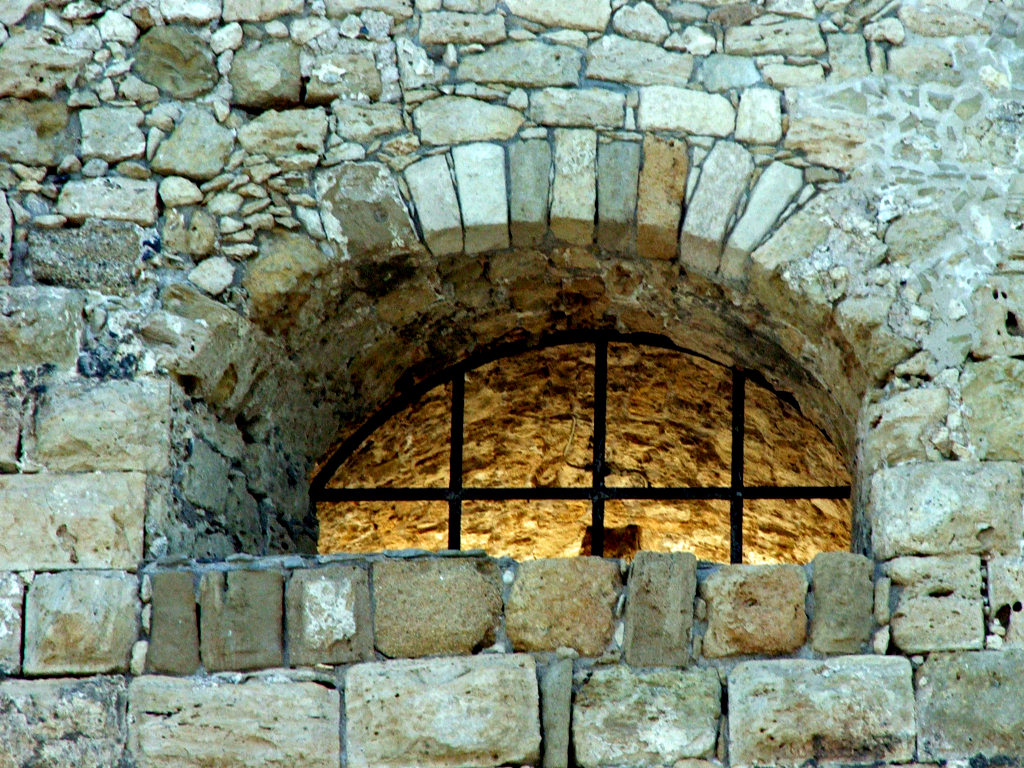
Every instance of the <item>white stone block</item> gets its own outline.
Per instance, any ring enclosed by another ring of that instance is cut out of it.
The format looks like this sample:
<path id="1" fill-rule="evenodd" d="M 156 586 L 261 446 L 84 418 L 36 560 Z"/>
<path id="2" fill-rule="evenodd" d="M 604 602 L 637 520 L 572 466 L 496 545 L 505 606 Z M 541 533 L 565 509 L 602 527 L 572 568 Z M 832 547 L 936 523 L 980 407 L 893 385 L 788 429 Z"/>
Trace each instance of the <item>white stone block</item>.
<path id="1" fill-rule="evenodd" d="M 100 107 L 95 109 L 82 110 L 79 115 L 82 132 L 82 154 L 84 158 L 98 157 L 109 162 L 113 162 L 125 159 L 142 157 L 145 151 L 146 139 L 140 127 L 144 117 L 142 110 L 134 107 Z"/>
<path id="2" fill-rule="evenodd" d="M 599 128 L 622 128 L 624 120 L 625 95 L 602 89 L 580 89 L 548 88 L 533 94 L 530 101 L 529 117 L 537 123 L 543 125 L 570 126 Z"/>
<path id="3" fill-rule="evenodd" d="M 801 170 L 781 162 L 774 162 L 762 173 L 749 197 L 745 211 L 729 237 L 721 265 L 721 273 L 726 277 L 740 280 L 744 275 L 748 256 L 772 229 L 778 219 L 803 187 L 803 174 Z"/>
<path id="4" fill-rule="evenodd" d="M 0 573 L 0 675 L 16 675 L 21 671 L 22 615 L 24 586 L 18 574 L 8 572 Z"/>
<path id="5" fill-rule="evenodd" d="M 611 14 L 611 0 L 560 0 L 556 3 L 549 0 L 507 0 L 508 9 L 512 14 L 553 27 L 565 27 L 585 30 L 604 31 L 608 24 Z"/>
<path id="6" fill-rule="evenodd" d="M 422 159 L 405 169 L 404 173 L 427 246 L 434 255 L 460 253 L 463 249 L 463 232 L 457 196 L 447 160 L 442 154 Z"/>
<path id="7" fill-rule="evenodd" d="M 183 22 L 195 24 L 205 24 L 220 18 L 222 11 L 222 0 L 160 0 L 160 11 L 166 22 Z"/>
<path id="8" fill-rule="evenodd" d="M 88 218 L 100 218 L 129 221 L 145 226 L 155 223 L 157 212 L 157 183 L 153 181 L 138 180 L 116 177 L 72 181 L 65 185 L 58 198 L 57 212 L 76 222 L 81 222 Z"/>
<path id="9" fill-rule="evenodd" d="M 744 91 L 741 97 L 737 115 L 735 138 L 739 141 L 757 144 L 776 144 L 782 137 L 781 109 L 779 92 L 773 89 L 761 88 L 752 88 Z"/>
<path id="10" fill-rule="evenodd" d="M 578 245 L 588 245 L 593 241 L 596 206 L 596 171 L 597 137 L 596 132 L 590 130 L 558 129 L 555 133 L 555 174 L 553 183 L 550 222 L 551 231 L 559 239 Z"/>
<path id="11" fill-rule="evenodd" d="M 699 135 L 727 136 L 733 132 L 735 125 L 735 112 L 730 102 L 721 94 L 709 94 L 699 91 L 671 86 L 656 85 L 641 88 L 638 123 L 642 130 L 667 130 Z"/>
<path id="12" fill-rule="evenodd" d="M 477 143 L 454 147 L 452 151 L 462 219 L 465 230 L 465 249 L 467 253 L 476 253 L 509 247 L 508 210 L 504 149 L 499 145 L 487 143 Z"/>

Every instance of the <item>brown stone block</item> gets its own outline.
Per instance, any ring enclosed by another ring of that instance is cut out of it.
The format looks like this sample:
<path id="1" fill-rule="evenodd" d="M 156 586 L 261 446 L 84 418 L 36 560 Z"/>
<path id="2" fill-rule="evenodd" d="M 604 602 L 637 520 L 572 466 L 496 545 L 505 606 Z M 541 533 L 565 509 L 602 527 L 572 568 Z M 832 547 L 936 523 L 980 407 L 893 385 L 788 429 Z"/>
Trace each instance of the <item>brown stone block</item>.
<path id="1" fill-rule="evenodd" d="M 572 647 L 584 656 L 598 656 L 603 652 L 611 639 L 614 627 L 614 609 L 622 583 L 617 562 L 591 557 L 579 557 L 571 559 L 544 559 L 526 562 L 521 565 L 506 606 L 506 629 L 515 649 L 531 651 L 555 650 L 561 647 Z"/>
<path id="2" fill-rule="evenodd" d="M 200 584 L 201 628 L 201 654 L 203 663 L 208 671 L 236 670 L 276 667 L 283 665 L 282 634 L 283 579 L 280 573 L 273 571 L 239 571 L 203 573 Z"/>
<path id="3" fill-rule="evenodd" d="M 496 627 L 501 610 L 501 578 L 495 561 L 481 559 L 435 559 L 431 560 L 391 560 L 373 564 L 374 618 L 377 650 L 386 655 L 414 657 L 438 654 L 468 654 L 494 643 Z"/>
<path id="4" fill-rule="evenodd" d="M 696 557 L 690 553 L 667 553 L 639 552 L 634 560 L 628 583 L 624 648 L 627 663 L 639 666 L 681 666 L 690 662 L 690 635 L 693 619 L 693 609 L 696 586 Z"/>
<path id="5" fill-rule="evenodd" d="M 684 141 L 646 136 L 643 145 L 643 167 L 640 173 L 637 215 L 637 249 L 640 257 L 670 260 L 676 257 L 679 230 L 689 170 L 688 146 Z"/>
<path id="6" fill-rule="evenodd" d="M 370 601 L 367 571 L 355 566 L 333 566 L 325 568 L 295 571 L 287 584 L 286 607 L 290 661 L 292 665 L 338 664 L 373 659 L 373 632 L 370 617 Z"/>
<path id="7" fill-rule="evenodd" d="M 152 574 L 152 618 L 149 649 L 147 656 L 147 671 L 181 675 L 191 675 L 199 666 L 199 642 L 196 604 L 192 571 L 164 571 Z"/>
<path id="8" fill-rule="evenodd" d="M 711 658 L 748 654 L 778 655 L 794 651 L 803 645 L 806 637 L 807 618 L 804 605 L 807 588 L 807 580 L 802 567 L 789 565 L 758 566 L 748 565 L 729 565 L 712 574 L 701 586 L 701 596 L 707 601 L 708 625 L 703 641 L 703 656 Z"/>
<path id="9" fill-rule="evenodd" d="M 844 552 L 831 552 L 818 554 L 813 561 L 813 578 L 814 612 L 811 630 L 811 648 L 820 653 L 859 653 L 870 638 L 873 627 L 873 561 L 861 555 Z"/>

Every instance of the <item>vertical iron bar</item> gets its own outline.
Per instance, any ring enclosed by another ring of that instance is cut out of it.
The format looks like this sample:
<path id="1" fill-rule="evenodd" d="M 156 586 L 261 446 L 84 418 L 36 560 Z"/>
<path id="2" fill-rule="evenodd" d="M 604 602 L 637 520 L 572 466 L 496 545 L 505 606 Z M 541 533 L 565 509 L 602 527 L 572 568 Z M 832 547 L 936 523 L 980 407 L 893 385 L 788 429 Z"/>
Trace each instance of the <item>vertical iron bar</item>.
<path id="1" fill-rule="evenodd" d="M 745 394 L 746 372 L 739 368 L 734 368 L 732 379 L 731 424 L 730 540 L 730 563 L 742 563 L 743 545 L 742 546 L 743 527 L 744 448 Z"/>
<path id="2" fill-rule="evenodd" d="M 463 477 L 464 412 L 465 404 L 465 371 L 460 367 L 456 371 L 452 379 L 450 451 L 449 478 L 449 510 L 448 549 L 453 550 L 461 550 L 461 528 Z"/>
<path id="3" fill-rule="evenodd" d="M 591 554 L 602 558 L 604 550 L 604 520 L 605 502 L 603 493 L 606 470 L 605 464 L 607 401 L 607 357 L 608 343 L 606 339 L 599 339 L 595 345 L 593 448 L 592 483 L 593 492 L 592 503 L 592 519 Z"/>

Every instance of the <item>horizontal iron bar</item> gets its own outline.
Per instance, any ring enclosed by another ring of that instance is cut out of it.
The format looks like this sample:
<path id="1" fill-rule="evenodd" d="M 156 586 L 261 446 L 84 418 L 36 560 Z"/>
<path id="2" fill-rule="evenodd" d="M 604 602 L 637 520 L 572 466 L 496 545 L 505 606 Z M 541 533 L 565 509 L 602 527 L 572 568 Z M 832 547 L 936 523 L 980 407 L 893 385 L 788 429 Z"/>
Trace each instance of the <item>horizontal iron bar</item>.
<path id="1" fill-rule="evenodd" d="M 380 501 L 448 501 L 459 498 L 464 501 L 555 500 L 570 500 L 591 501 L 598 498 L 608 500 L 653 500 L 676 501 L 703 500 L 727 500 L 733 498 L 733 490 L 727 487 L 620 487 L 598 488 L 587 487 L 527 488 L 478 488 L 471 487 L 455 491 L 445 488 L 325 488 L 315 496 L 314 501 L 335 502 Z M 850 486 L 802 486 L 780 487 L 751 486 L 742 489 L 742 498 L 791 500 L 812 499 L 845 499 L 850 497 Z"/>

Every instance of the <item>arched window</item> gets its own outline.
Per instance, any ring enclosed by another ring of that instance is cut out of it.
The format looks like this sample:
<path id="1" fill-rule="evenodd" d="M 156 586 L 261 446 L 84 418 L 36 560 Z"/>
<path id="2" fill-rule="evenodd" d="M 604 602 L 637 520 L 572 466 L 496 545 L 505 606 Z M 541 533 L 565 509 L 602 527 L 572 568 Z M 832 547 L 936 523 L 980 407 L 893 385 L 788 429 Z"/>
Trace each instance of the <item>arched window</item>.
<path id="1" fill-rule="evenodd" d="M 790 397 L 774 391 L 758 373 L 723 366 L 653 335 L 582 332 L 551 336 L 537 347 L 505 346 L 470 359 L 431 378 L 391 404 L 342 442 L 319 468 L 311 487 L 321 526 L 320 551 L 371 551 L 400 548 L 443 549 L 478 548 L 519 559 L 586 554 L 629 557 L 637 549 L 695 552 L 701 559 L 737 562 L 807 562 L 819 551 L 850 548 L 849 474 L 840 454 Z"/>

